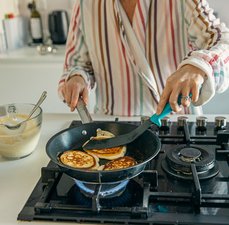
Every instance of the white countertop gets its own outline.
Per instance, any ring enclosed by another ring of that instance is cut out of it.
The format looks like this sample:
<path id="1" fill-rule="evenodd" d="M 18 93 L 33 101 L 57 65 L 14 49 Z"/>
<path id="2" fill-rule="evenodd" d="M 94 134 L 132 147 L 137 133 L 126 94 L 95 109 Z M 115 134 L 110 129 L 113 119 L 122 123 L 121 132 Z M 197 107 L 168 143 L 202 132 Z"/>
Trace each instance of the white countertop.
<path id="1" fill-rule="evenodd" d="M 36 46 L 25 47 L 9 51 L 3 52 L 5 53 L 0 53 L 0 64 L 10 63 L 35 63 L 33 62 L 40 63 L 59 63 L 63 64 L 64 60 L 65 49 L 65 45 L 55 45 L 56 49 L 57 47 L 57 51 L 55 54 L 51 54 L 41 55 L 39 54 L 36 48 Z"/>
<path id="2" fill-rule="evenodd" d="M 66 114 L 44 114 L 40 140 L 36 149 L 32 154 L 25 158 L 17 160 L 7 160 L 0 157 L 0 221 L 0 225 L 14 225 L 18 224 L 33 225 L 38 225 L 40 224 L 45 225 L 49 225 L 52 223 L 48 222 L 39 221 L 33 222 L 17 221 L 17 216 L 23 207 L 35 186 L 41 174 L 41 168 L 47 165 L 49 161 L 49 159 L 45 151 L 45 147 L 47 142 L 53 135 L 61 130 L 66 128 L 70 125 L 71 121 L 80 118 L 74 113 L 68 113 Z M 104 116 L 92 116 L 94 120 L 114 120 L 115 117 L 102 115 Z M 120 120 L 130 120 L 130 119 L 134 121 L 139 120 L 139 117 L 134 117 L 130 118 L 126 117 L 121 117 Z M 214 121 L 215 115 L 204 115 L 208 117 L 208 121 Z M 69 223 L 62 222 L 55 223 L 53 224 L 69 225 Z M 177 115 L 173 115 L 170 120 L 176 120 Z M 195 121 L 195 116 L 189 116 L 191 121 Z M 229 115 L 221 115 L 226 117 L 229 122 Z"/>

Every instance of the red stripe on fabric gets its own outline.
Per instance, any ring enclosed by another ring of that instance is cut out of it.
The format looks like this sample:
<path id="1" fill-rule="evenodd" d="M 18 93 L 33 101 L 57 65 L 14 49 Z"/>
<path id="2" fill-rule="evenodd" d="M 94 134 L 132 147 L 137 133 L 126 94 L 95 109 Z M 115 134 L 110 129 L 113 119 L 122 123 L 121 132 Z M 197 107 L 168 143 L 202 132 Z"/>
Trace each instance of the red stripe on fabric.
<path id="1" fill-rule="evenodd" d="M 104 50 L 103 44 L 104 42 L 103 38 L 102 25 L 103 14 L 102 13 L 102 2 L 103 1 L 99 0 L 98 7 L 98 21 L 99 37 L 99 43 L 101 54 L 102 63 L 104 71 L 104 76 L 106 85 L 105 86 L 107 100 L 106 103 L 106 110 L 105 114 L 109 114 L 109 87 L 108 83 L 106 67 L 105 63 Z"/>
<path id="2" fill-rule="evenodd" d="M 110 89 L 110 93 L 111 99 L 110 104 L 111 102 L 111 109 L 110 107 L 111 113 L 111 115 L 113 115 L 114 109 L 114 94 L 113 87 L 114 89 L 113 82 L 113 76 L 111 67 L 111 63 L 110 52 L 109 45 L 108 30 L 107 13 L 107 1 L 105 1 L 104 8 L 104 22 L 105 38 L 105 52 L 106 52 L 108 68 L 109 74 L 108 73 L 110 80 L 109 78 L 110 84 L 109 83 Z"/>
<path id="3" fill-rule="evenodd" d="M 75 47 L 74 45 L 72 48 L 70 48 L 66 54 L 65 61 L 65 68 L 67 68 L 67 63 L 69 54 L 73 51 L 74 51 Z"/>
<path id="4" fill-rule="evenodd" d="M 78 6 L 78 8 L 76 10 L 76 14 L 74 18 L 74 23 L 71 31 L 73 35 L 75 32 L 75 28 L 76 29 L 77 22 L 76 22 L 78 18 L 80 10 L 80 6 Z M 75 49 L 75 45 L 72 46 L 74 47 L 72 47 L 66 51 L 65 62 L 65 68 L 67 67 L 67 63 L 69 54 Z M 68 46 L 71 46 L 73 39 L 74 41 L 74 34 L 73 37 L 71 41 L 72 42 L 67 43 Z"/>
<path id="5" fill-rule="evenodd" d="M 173 6 L 172 4 L 172 0 L 170 0 L 170 19 L 171 33 L 173 45 L 172 44 L 173 50 L 173 52 L 174 62 L 177 69 L 176 53 L 175 48 L 175 37 L 174 33 L 173 20 L 173 14 L 172 10 Z"/>
<path id="6" fill-rule="evenodd" d="M 118 32 L 119 31 L 115 32 L 116 37 L 116 41 L 118 44 L 118 51 L 120 66 L 121 74 L 124 74 L 124 69 L 122 57 L 123 57 L 122 50 L 122 43 L 119 42 L 119 36 Z M 122 115 L 126 114 L 125 113 L 124 108 L 125 110 L 125 102 L 124 98 L 125 94 L 124 79 L 123 75 L 122 77 L 121 75 L 121 90 L 123 98 L 120 99 L 121 102 L 122 100 Z M 117 27 L 116 29 L 118 30 Z"/>
<path id="7" fill-rule="evenodd" d="M 131 114 L 130 110 L 131 108 L 131 99 L 130 95 L 131 97 L 130 82 L 130 73 L 129 68 L 127 62 L 127 58 L 124 46 L 122 44 L 122 48 L 125 61 L 127 74 L 127 96 L 128 94 L 127 99 L 127 112 L 129 117 Z"/>
<path id="8" fill-rule="evenodd" d="M 81 6 L 78 6 L 75 18 L 74 19 L 74 24 L 72 30 L 73 32 L 75 30 L 77 23 L 78 22 L 76 22 L 79 15 L 80 7 Z"/>
<path id="9" fill-rule="evenodd" d="M 209 62 L 210 66 L 211 65 L 218 60 L 219 56 L 218 55 L 214 55 L 214 56 Z"/>
<path id="10" fill-rule="evenodd" d="M 144 31 L 146 31 L 146 26 L 145 25 L 144 18 L 141 6 L 140 1 L 140 0 L 138 2 L 138 4 L 139 12 L 142 24 L 144 28 Z"/>
<path id="11" fill-rule="evenodd" d="M 228 63 L 229 59 L 229 55 L 225 60 L 224 58 L 224 64 Z"/>

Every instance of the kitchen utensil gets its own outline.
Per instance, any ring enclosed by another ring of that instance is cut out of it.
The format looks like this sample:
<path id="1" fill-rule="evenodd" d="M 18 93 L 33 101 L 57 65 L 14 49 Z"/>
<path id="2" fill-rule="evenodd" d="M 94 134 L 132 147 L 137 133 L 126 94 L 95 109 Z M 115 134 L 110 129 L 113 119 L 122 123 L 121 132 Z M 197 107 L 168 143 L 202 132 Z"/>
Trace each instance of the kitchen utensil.
<path id="1" fill-rule="evenodd" d="M 27 118 L 24 120 L 16 124 L 0 124 L 3 125 L 7 128 L 11 130 L 19 129 L 23 123 L 24 125 L 26 121 L 28 121 L 37 109 L 42 103 L 46 97 L 47 96 L 47 92 L 45 90 L 40 97 L 38 101 L 34 107 L 31 111 Z"/>
<path id="2" fill-rule="evenodd" d="M 81 99 L 83 98 L 79 98 L 78 101 L 76 108 L 80 117 L 82 121 L 82 123 L 89 123 L 93 122 L 93 121 L 89 112 L 87 109 L 87 108 L 83 100 Z"/>
<path id="3" fill-rule="evenodd" d="M 53 44 L 65 44 L 67 39 L 68 29 L 69 25 L 69 21 L 67 12 L 63 10 L 55 10 L 49 14 L 48 22 L 49 30 Z"/>
<path id="4" fill-rule="evenodd" d="M 81 169 L 74 168 L 67 166 L 63 164 L 59 161 L 59 156 L 64 152 L 68 150 L 75 149 L 83 151 L 82 145 L 93 136 L 96 136 L 96 130 L 99 129 L 108 131 L 116 135 L 122 135 L 131 131 L 137 128 L 137 125 L 123 122 L 88 122 L 92 120 L 86 117 L 86 123 L 80 126 L 68 128 L 59 132 L 52 137 L 50 139 L 46 145 L 46 152 L 52 162 L 59 166 L 60 170 L 65 173 L 77 180 L 79 180 L 85 183 L 102 184 L 118 183 L 124 180 L 130 179 L 136 176 L 142 172 L 149 161 L 153 159 L 159 152 L 161 147 L 160 141 L 157 135 L 150 130 L 146 130 L 143 135 L 142 135 L 133 142 L 127 145 L 126 155 L 133 157 L 137 161 L 137 165 L 128 168 L 116 170 L 106 171 L 101 170 L 101 171 Z M 82 112 L 83 108 L 86 109 L 86 107 L 81 105 L 83 102 L 78 102 L 82 107 L 80 110 L 77 104 L 77 109 Z M 109 160 L 104 160 L 100 159 L 100 164 L 104 164 Z M 84 117 L 90 113 L 85 112 L 81 120 L 85 119 Z"/>
<path id="5" fill-rule="evenodd" d="M 157 115 L 158 114 L 155 114 L 138 127 L 130 132 L 122 135 L 117 136 L 113 138 L 106 139 L 100 140 L 96 140 L 92 139 L 83 146 L 84 149 L 89 149 L 87 150 L 93 149 L 97 149 L 110 148 L 118 146 L 120 146 L 128 144 L 132 142 L 146 131 L 153 124 L 160 127 L 161 125 L 161 119 L 165 117 L 167 115 L 172 112 L 172 109 L 169 103 L 167 103 L 161 114 Z M 179 106 L 181 103 L 181 96 L 179 96 L 178 101 Z"/>

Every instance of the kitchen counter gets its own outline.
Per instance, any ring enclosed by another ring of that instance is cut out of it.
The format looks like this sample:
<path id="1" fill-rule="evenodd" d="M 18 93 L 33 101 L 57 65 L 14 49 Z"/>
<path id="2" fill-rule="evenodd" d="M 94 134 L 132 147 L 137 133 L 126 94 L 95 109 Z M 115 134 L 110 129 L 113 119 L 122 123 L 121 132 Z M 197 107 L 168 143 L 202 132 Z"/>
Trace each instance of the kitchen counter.
<path id="1" fill-rule="evenodd" d="M 17 63 L 59 63 L 63 64 L 64 60 L 65 49 L 65 45 L 55 45 L 56 49 L 57 47 L 57 51 L 55 54 L 51 54 L 41 55 L 39 54 L 36 48 L 36 46 L 25 47 L 5 52 L 0 54 L 0 64 Z"/>
<path id="2" fill-rule="evenodd" d="M 0 205 L 0 225 L 6 225 L 27 224 L 31 225 L 40 224 L 45 225 L 52 224 L 49 222 L 45 222 L 41 221 L 31 222 L 17 221 L 17 216 L 23 207 L 41 175 L 41 168 L 47 165 L 49 161 L 49 159 L 45 151 L 45 147 L 48 140 L 56 133 L 63 129 L 67 128 L 70 124 L 72 120 L 80 119 L 75 113 L 69 113 L 65 114 L 44 114 L 40 140 L 36 149 L 32 154 L 24 158 L 16 160 L 7 160 L 3 158 L 0 158 L 0 194 L 1 198 Z M 115 117 L 109 116 L 98 116 L 92 116 L 94 120 L 114 120 Z M 129 120 L 137 121 L 141 118 L 137 117 L 120 117 L 120 120 L 126 121 Z M 208 121 L 214 121 L 215 115 L 204 115 L 208 117 Z M 69 225 L 69 223 L 61 222 L 56 223 L 51 223 L 53 224 Z M 190 115 L 189 121 L 195 121 L 195 116 Z M 176 120 L 177 115 L 171 116 L 171 121 Z M 229 122 L 229 115 L 220 115 L 226 117 Z"/>

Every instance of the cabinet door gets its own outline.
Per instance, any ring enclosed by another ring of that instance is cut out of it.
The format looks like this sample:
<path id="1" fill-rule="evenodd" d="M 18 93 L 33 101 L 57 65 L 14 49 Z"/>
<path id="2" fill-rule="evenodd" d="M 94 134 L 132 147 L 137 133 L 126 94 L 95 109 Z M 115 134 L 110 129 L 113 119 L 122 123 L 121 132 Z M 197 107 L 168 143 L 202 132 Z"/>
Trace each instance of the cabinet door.
<path id="1" fill-rule="evenodd" d="M 42 92 L 42 91 L 46 90 L 48 93 L 46 100 L 42 104 L 42 108 L 44 112 L 49 113 L 69 113 L 70 109 L 60 100 L 57 90 L 58 86 L 58 82 L 62 72 L 63 65 L 60 63 L 42 64 L 44 63 L 35 63 L 31 64 L 27 63 L 12 63 L 7 64 L 1 64 L 0 69 L 0 104 L 18 103 L 22 102 L 31 103 L 35 103 L 38 99 Z M 90 97 L 90 105 L 89 110 L 92 114 L 94 105 L 94 93 Z"/>
<path id="2" fill-rule="evenodd" d="M 48 92 L 48 96 L 42 105 L 44 112 L 67 112 L 65 105 L 59 100 L 57 93 L 57 88 L 58 80 L 61 74 L 61 66 L 57 64 L 50 65 L 44 64 L 25 64 L 21 63 L 19 64 L 9 64 L 1 66 L 0 73 L 1 82 L 0 83 L 0 103 L 5 104 L 17 102 L 35 103 L 38 99 L 43 90 L 45 90 Z"/>

